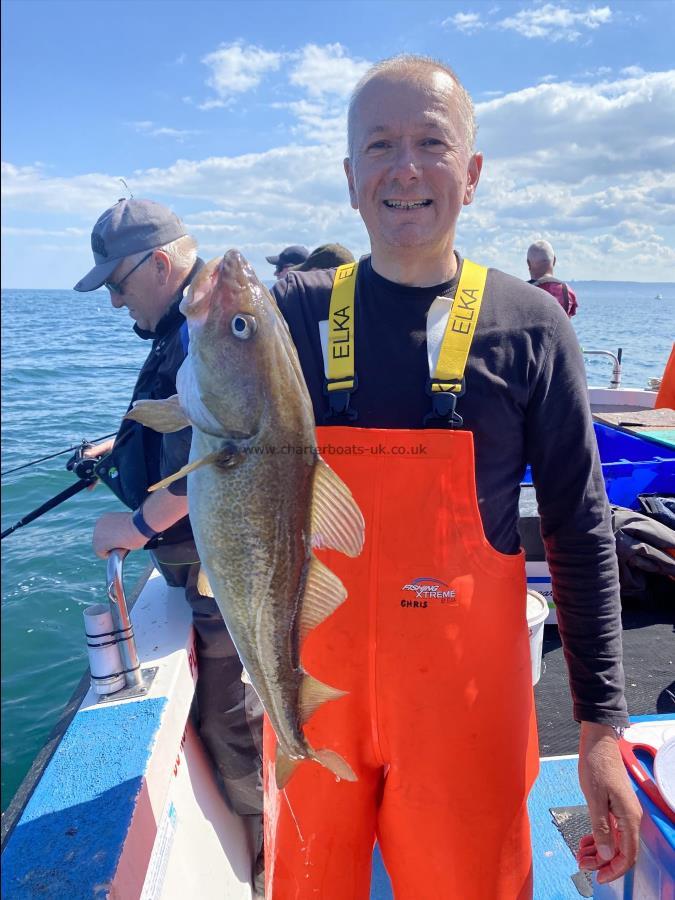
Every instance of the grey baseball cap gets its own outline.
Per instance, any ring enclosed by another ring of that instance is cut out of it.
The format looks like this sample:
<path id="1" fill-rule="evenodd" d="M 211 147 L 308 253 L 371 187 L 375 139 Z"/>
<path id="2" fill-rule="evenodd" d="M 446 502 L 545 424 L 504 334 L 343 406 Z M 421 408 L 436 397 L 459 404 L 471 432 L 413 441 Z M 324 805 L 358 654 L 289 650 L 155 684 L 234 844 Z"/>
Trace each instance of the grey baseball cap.
<path id="1" fill-rule="evenodd" d="M 98 289 L 112 273 L 123 258 L 136 253 L 161 247 L 187 234 L 185 227 L 179 218 L 167 207 L 150 200 L 122 199 L 103 213 L 94 225 L 91 236 L 91 245 L 96 265 L 73 287 L 76 291 L 86 292 Z"/>
<path id="2" fill-rule="evenodd" d="M 275 266 L 279 269 L 289 265 L 299 264 L 305 261 L 309 255 L 309 251 L 305 246 L 299 245 L 292 245 L 282 250 L 278 255 L 266 257 L 267 262 Z"/>

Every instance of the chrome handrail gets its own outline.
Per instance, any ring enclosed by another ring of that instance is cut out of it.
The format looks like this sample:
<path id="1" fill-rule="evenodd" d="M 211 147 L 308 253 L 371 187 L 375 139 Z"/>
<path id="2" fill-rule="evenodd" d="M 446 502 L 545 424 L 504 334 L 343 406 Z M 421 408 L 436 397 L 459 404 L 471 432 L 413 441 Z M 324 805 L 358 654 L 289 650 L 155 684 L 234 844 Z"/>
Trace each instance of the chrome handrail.
<path id="1" fill-rule="evenodd" d="M 107 590 L 114 629 L 119 632 L 118 643 L 127 688 L 143 688 L 144 684 L 132 626 L 129 615 L 124 588 L 123 577 L 123 562 L 129 551 L 125 549 L 113 549 L 108 556 L 107 565 Z"/>
<path id="2" fill-rule="evenodd" d="M 610 389 L 619 389 L 621 382 L 621 364 L 622 350 L 620 347 L 616 355 L 610 351 L 598 350 L 588 350 L 581 348 L 583 355 L 591 355 L 606 356 L 612 359 L 614 364 L 613 366 L 612 377 L 609 386 Z"/>

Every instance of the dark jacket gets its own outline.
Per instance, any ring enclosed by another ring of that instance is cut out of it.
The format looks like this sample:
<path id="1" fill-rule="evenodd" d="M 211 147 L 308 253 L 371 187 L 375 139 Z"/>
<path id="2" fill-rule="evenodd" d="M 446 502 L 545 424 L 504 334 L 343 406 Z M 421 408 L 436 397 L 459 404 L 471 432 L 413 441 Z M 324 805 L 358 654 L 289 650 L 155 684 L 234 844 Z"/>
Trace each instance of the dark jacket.
<path id="1" fill-rule="evenodd" d="M 146 499 L 150 486 L 185 465 L 188 460 L 192 429 L 188 428 L 176 433 L 163 435 L 138 423 L 124 418 L 121 424 L 111 452 L 100 461 L 96 469 L 98 476 L 129 509 L 136 509 Z M 198 260 L 168 310 L 157 325 L 154 332 L 146 331 L 135 325 L 133 330 L 144 340 L 152 340 L 151 350 L 139 374 L 128 409 L 139 399 L 166 399 L 176 393 L 176 375 L 187 353 L 187 326 L 185 318 L 178 309 L 184 290 L 204 263 Z M 193 538 L 189 521 L 187 516 L 145 545 L 151 549 L 159 545 L 179 543 Z M 170 486 L 170 492 L 179 495 L 186 493 L 186 479 L 184 478 Z"/>

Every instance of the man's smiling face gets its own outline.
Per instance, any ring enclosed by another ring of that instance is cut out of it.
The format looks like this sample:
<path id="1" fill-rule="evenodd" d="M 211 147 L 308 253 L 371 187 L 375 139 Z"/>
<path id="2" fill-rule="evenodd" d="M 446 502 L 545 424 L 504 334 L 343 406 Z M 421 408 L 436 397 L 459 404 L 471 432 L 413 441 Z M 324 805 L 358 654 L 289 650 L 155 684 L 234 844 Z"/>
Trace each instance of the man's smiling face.
<path id="1" fill-rule="evenodd" d="M 418 72 L 413 79 L 408 75 L 382 74 L 368 82 L 357 99 L 353 117 L 351 158 L 344 161 L 352 207 L 359 210 L 369 233 L 374 256 L 379 250 L 390 254 L 395 248 L 424 248 L 426 252 L 450 253 L 453 245 L 456 222 L 463 204 L 471 203 L 480 172 L 481 158 L 469 150 L 465 131 L 453 92 L 456 87 L 451 77 L 442 71 Z"/>

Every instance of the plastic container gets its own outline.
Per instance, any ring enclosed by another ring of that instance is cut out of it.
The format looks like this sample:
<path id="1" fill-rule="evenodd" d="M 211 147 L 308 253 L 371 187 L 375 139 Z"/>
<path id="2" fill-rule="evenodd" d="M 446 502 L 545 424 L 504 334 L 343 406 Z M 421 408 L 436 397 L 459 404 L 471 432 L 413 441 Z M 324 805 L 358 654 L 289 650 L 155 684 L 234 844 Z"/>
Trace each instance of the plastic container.
<path id="1" fill-rule="evenodd" d="M 114 630 L 111 612 L 108 604 L 95 604 L 85 608 L 83 612 L 87 642 L 92 688 L 98 695 L 108 695 L 125 687 L 125 676 L 122 672 L 123 668 L 120 655 L 119 645 L 111 634 Z"/>
<path id="2" fill-rule="evenodd" d="M 630 434 L 600 423 L 593 423 L 598 446 L 606 492 L 610 503 L 639 511 L 638 494 L 645 493 L 670 494 L 675 493 L 675 454 L 672 449 L 664 444 L 636 434 Z M 524 485 L 532 485 L 532 472 L 528 465 L 523 480 Z"/>
<path id="3" fill-rule="evenodd" d="M 675 735 L 664 742 L 658 750 L 655 758 L 654 767 L 655 778 L 661 794 L 669 807 L 675 814 Z M 675 871 L 674 874 L 674 889 L 675 887 Z"/>
<path id="4" fill-rule="evenodd" d="M 527 590 L 527 615 L 532 667 L 532 684 L 536 685 L 541 676 L 544 624 L 549 614 L 549 609 L 547 601 L 539 592 L 532 590 Z"/>

